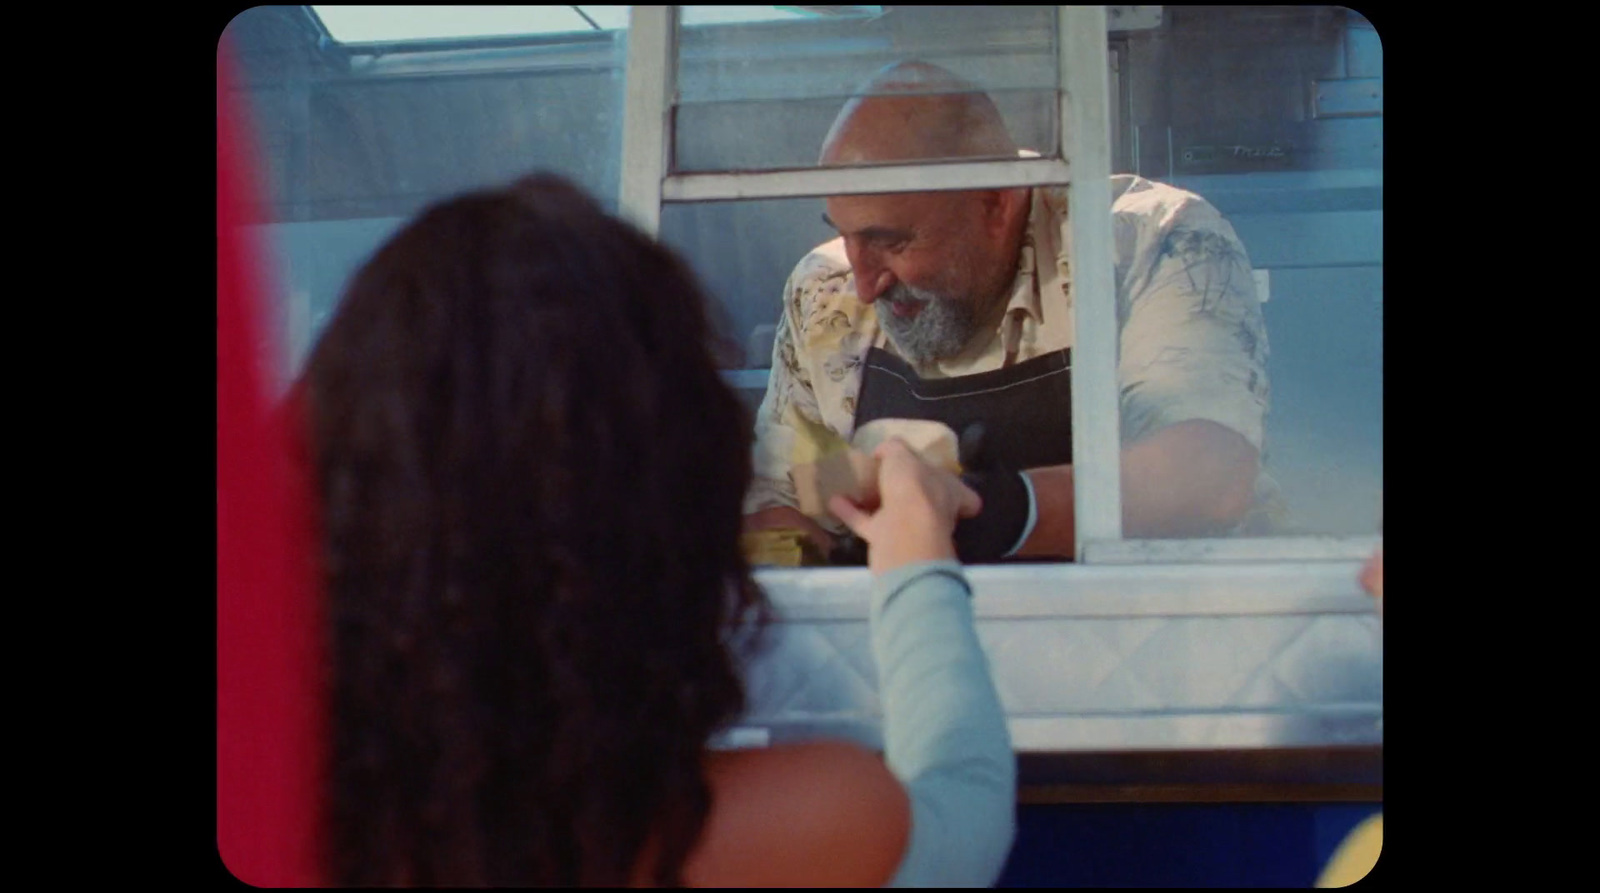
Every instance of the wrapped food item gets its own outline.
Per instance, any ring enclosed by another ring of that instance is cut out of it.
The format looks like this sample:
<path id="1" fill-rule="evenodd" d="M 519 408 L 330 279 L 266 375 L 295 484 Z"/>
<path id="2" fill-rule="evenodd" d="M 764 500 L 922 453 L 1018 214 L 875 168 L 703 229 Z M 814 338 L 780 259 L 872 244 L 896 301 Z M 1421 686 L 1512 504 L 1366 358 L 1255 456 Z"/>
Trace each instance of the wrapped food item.
<path id="1" fill-rule="evenodd" d="M 801 530 L 793 528 L 774 528 L 748 532 L 741 534 L 741 547 L 751 567 L 799 567 L 822 566 L 828 563 L 825 557 L 814 543 Z"/>
<path id="2" fill-rule="evenodd" d="M 798 464 L 792 470 L 800 511 L 814 518 L 832 519 L 826 504 L 832 495 L 843 495 L 857 503 L 871 503 L 876 497 L 877 461 L 871 454 L 884 441 L 895 436 L 902 439 L 927 462 L 957 474 L 961 471 L 958 436 L 950 427 L 938 421 L 903 419 L 877 419 L 857 429 L 849 444 L 826 453 L 813 462 Z"/>
<path id="3" fill-rule="evenodd" d="M 884 441 L 894 436 L 902 439 L 927 462 L 955 474 L 961 474 L 958 435 L 947 425 L 938 421 L 890 418 L 874 420 L 856 430 L 851 440 L 851 446 L 869 456 Z"/>

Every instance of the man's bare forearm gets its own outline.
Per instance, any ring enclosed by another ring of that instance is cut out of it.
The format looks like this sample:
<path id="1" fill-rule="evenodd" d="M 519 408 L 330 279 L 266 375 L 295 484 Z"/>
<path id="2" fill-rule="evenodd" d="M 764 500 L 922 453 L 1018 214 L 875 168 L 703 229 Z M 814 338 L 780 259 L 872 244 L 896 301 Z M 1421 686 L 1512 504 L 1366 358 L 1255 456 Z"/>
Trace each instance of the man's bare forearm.
<path id="1" fill-rule="evenodd" d="M 1026 473 L 1032 485 L 1037 514 L 1034 529 L 1016 554 L 1020 557 L 1056 557 L 1070 559 L 1075 555 L 1075 499 L 1074 470 L 1071 464 L 1029 469 Z"/>
<path id="2" fill-rule="evenodd" d="M 1257 451 L 1242 435 L 1210 421 L 1192 420 L 1171 425 L 1148 438 L 1125 447 L 1122 453 L 1122 507 L 1124 536 L 1132 538 L 1217 535 L 1226 532 L 1242 518 L 1251 505 L 1259 462 Z M 1037 516 L 1034 530 L 1017 554 L 1026 557 L 1072 557 L 1075 552 L 1075 493 L 1073 465 L 1058 465 L 1027 470 L 1033 486 Z"/>
<path id="3" fill-rule="evenodd" d="M 1129 538 L 1222 535 L 1239 522 L 1250 509 L 1259 467 L 1259 454 L 1244 436 L 1220 424 L 1204 420 L 1190 420 L 1171 425 L 1153 435 L 1126 447 L 1122 453 L 1123 534 Z"/>

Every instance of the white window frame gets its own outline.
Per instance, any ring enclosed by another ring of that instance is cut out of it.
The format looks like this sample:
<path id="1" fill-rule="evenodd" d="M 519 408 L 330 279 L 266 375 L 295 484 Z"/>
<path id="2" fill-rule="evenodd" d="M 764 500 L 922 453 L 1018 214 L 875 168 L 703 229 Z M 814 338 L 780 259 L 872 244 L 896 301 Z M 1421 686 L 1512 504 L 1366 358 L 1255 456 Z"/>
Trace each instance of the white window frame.
<path id="1" fill-rule="evenodd" d="M 683 174 L 670 174 L 672 108 L 676 97 L 678 6 L 635 6 L 631 8 L 625 77 L 622 173 L 619 195 L 620 212 L 651 235 L 658 235 L 662 203 L 896 192 L 1067 185 L 1069 209 L 1111 207 L 1111 119 L 1107 7 L 1099 6 L 1058 6 L 1060 159 L 1045 158 L 987 161 L 941 161 L 848 168 Z M 1360 561 L 1379 544 L 1379 536 L 1322 536 L 1184 540 L 1126 539 L 1122 538 L 1120 413 L 1116 372 L 1118 339 L 1110 214 L 1069 212 L 1075 300 L 1072 393 L 1072 428 L 1075 477 L 1075 557 L 1079 564 L 1122 565 L 1247 562 Z M 1050 565 L 1035 565 L 1037 572 L 1049 577 Z"/>

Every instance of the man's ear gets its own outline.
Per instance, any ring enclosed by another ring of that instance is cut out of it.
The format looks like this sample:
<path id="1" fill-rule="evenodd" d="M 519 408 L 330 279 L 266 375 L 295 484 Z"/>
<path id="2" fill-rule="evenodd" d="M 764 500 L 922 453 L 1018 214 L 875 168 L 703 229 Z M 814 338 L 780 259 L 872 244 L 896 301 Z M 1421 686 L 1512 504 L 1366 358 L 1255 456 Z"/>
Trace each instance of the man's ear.
<path id="1" fill-rule="evenodd" d="M 986 223 L 994 234 L 1008 233 L 1019 216 L 1026 218 L 1031 190 L 1024 188 L 989 190 L 983 193 L 982 201 Z"/>

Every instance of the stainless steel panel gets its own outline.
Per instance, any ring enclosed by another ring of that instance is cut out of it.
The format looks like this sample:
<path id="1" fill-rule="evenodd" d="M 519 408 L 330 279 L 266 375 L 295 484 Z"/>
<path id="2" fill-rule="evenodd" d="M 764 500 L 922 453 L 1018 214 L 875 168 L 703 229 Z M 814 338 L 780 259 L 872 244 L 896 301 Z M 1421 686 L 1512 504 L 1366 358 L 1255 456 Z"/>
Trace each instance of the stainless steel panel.
<path id="1" fill-rule="evenodd" d="M 978 628 L 1019 752 L 1305 747 L 1382 744 L 1382 637 L 1373 603 L 1355 586 L 1356 562 L 1325 562 L 1305 565 L 1114 567 L 1040 566 L 971 568 Z M 751 708 L 739 725 L 772 742 L 836 734 L 872 745 L 880 742 L 881 711 L 866 619 L 869 578 L 864 570 L 831 570 L 760 573 L 781 617 L 769 630 L 765 649 L 746 667 Z"/>

